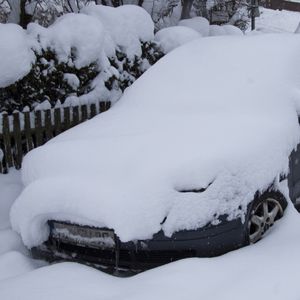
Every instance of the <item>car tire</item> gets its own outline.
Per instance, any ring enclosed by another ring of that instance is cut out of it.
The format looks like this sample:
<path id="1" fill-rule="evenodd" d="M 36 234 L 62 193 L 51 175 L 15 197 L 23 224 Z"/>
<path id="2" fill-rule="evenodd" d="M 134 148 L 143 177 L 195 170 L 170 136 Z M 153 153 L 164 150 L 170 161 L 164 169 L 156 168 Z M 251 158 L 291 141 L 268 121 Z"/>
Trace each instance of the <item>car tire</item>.
<path id="1" fill-rule="evenodd" d="M 285 208 L 287 207 L 287 202 L 284 196 L 280 192 L 274 191 L 268 191 L 257 197 L 253 200 L 249 206 L 248 212 L 245 224 L 246 224 L 246 236 L 248 244 L 253 244 L 259 241 L 274 224 L 278 220 L 283 216 Z"/>

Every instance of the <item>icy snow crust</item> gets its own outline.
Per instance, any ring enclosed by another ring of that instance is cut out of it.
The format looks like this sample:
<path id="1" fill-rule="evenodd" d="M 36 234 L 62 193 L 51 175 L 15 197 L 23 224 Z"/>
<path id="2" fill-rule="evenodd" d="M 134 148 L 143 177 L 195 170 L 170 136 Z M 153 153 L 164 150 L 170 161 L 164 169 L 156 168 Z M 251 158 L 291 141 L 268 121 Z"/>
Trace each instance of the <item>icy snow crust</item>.
<path id="1" fill-rule="evenodd" d="M 300 86 L 300 39 L 299 35 L 270 35 L 263 36 L 213 37 L 196 40 L 173 51 L 151 68 L 129 88 L 119 102 L 109 111 L 62 134 L 45 145 L 30 152 L 25 159 L 22 172 L 25 189 L 12 207 L 11 218 L 13 228 L 21 233 L 24 243 L 29 247 L 37 245 L 47 239 L 48 231 L 46 223 L 48 219 L 68 220 L 73 222 L 113 228 L 122 241 L 150 238 L 161 229 L 169 236 L 176 231 L 184 229 L 196 229 L 210 222 L 217 223 L 219 215 L 228 214 L 228 219 L 243 218 L 248 204 L 257 190 L 264 191 L 280 174 L 288 172 L 288 156 L 299 140 L 299 128 L 296 110 L 299 106 Z M 203 193 L 180 193 L 181 190 L 205 188 L 210 185 Z"/>

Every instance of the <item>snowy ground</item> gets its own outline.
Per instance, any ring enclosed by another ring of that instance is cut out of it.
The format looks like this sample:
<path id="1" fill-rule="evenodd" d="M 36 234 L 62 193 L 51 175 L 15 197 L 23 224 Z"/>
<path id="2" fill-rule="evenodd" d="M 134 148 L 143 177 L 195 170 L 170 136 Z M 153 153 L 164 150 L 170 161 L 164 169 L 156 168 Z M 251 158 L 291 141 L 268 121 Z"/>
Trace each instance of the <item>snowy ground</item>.
<path id="1" fill-rule="evenodd" d="M 283 11 L 260 8 L 261 13 L 260 17 L 256 19 L 256 30 L 260 32 L 269 33 L 274 32 L 295 32 L 296 29 L 300 21 L 300 12 L 292 12 L 283 10 Z"/>
<path id="2" fill-rule="evenodd" d="M 293 300 L 300 299 L 300 288 L 299 284 L 300 270 L 299 254 L 300 250 L 300 216 L 290 204 L 284 218 L 277 224 L 266 238 L 255 245 L 238 250 L 217 258 L 198 258 L 182 260 L 141 274 L 131 278 L 116 278 L 105 274 L 93 269 L 73 263 L 63 263 L 50 266 L 30 259 L 18 235 L 10 229 L 9 218 L 9 210 L 13 202 L 22 189 L 19 172 L 12 172 L 8 175 L 0 175 L 0 300 L 7 300 L 22 299 L 26 300 L 69 299 L 103 299 L 116 300 L 137 299 L 141 300 L 150 299 L 200 299 L 211 300 L 222 299 L 264 299 Z M 294 32 L 300 20 L 300 13 L 283 12 L 264 10 L 257 22 L 258 30 L 264 32 Z"/>

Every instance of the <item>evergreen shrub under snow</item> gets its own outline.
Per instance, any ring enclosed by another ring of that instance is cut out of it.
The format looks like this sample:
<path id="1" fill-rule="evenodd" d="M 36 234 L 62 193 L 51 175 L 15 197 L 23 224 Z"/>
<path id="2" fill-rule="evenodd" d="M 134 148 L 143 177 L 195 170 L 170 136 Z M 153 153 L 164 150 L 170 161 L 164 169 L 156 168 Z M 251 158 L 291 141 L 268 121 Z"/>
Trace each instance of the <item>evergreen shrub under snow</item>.
<path id="1" fill-rule="evenodd" d="M 0 35 L 6 46 L 0 48 L 0 111 L 6 111 L 11 112 L 16 109 L 21 110 L 26 106 L 33 110 L 40 102 L 49 101 L 53 107 L 59 101 L 66 104 L 95 102 L 101 100 L 117 101 L 125 89 L 129 86 L 163 55 L 161 51 L 154 41 L 154 25 L 149 14 L 140 7 L 128 5 L 114 8 L 97 5 L 91 5 L 83 10 L 80 14 L 68 14 L 61 17 L 50 27 L 45 28 L 33 23 L 29 25 L 26 32 L 15 25 L 0 25 Z M 24 58 L 19 63 L 18 72 L 9 70 L 9 66 L 16 63 L 13 59 L 21 52 Z M 12 36 L 17 38 L 17 34 L 22 36 L 22 41 L 17 44 L 11 42 Z M 7 31 L 9 26 L 9 35 Z"/>

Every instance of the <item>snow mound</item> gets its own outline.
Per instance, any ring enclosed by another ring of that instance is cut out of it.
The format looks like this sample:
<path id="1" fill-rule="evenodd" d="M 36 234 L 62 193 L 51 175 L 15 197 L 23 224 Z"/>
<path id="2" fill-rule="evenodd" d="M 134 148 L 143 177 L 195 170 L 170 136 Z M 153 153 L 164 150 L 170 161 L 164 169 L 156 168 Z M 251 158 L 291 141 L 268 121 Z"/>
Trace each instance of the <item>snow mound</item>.
<path id="1" fill-rule="evenodd" d="M 17 171 L 12 169 L 9 174 L 0 174 L 0 230 L 2 229 L 6 229 L 10 227 L 9 216 L 9 211 L 13 202 L 21 192 L 23 185 L 22 187 L 20 172 Z M 1 245 L 0 248 L 1 250 Z"/>
<path id="2" fill-rule="evenodd" d="M 243 35 L 243 33 L 238 27 L 228 24 L 224 25 L 222 25 L 222 28 L 226 31 L 224 32 L 228 35 L 241 35 L 239 36 Z"/>
<path id="3" fill-rule="evenodd" d="M 22 243 L 22 241 L 20 237 L 17 233 L 10 229 L 5 229 L 7 230 L 0 230 L 0 242 L 1 240 L 0 247 L 0 258 L 1 256 L 1 255 L 6 253 L 10 251 L 18 251 L 24 253 L 24 254 L 27 253 L 27 250 Z"/>
<path id="4" fill-rule="evenodd" d="M 14 229 L 20 233 L 25 244 L 31 247 L 39 244 L 48 238 L 47 220 L 52 218 L 105 227 L 113 228 L 122 241 L 150 238 L 161 229 L 170 237 L 176 230 L 195 229 L 212 222 L 217 222 L 220 215 L 227 214 L 229 219 L 244 218 L 248 203 L 252 200 L 256 192 L 265 190 L 283 173 L 288 173 L 288 156 L 299 140 L 299 128 L 296 108 L 299 104 L 300 36 L 294 34 L 280 35 L 217 37 L 198 39 L 172 51 L 151 68 L 127 90 L 121 100 L 110 110 L 58 136 L 47 144 L 32 151 L 25 158 L 22 171 L 23 182 L 27 186 L 11 208 L 11 221 Z M 202 193 L 187 192 L 181 190 L 208 188 Z"/>
<path id="5" fill-rule="evenodd" d="M 155 35 L 155 40 L 160 46 L 164 53 L 168 53 L 176 48 L 189 42 L 196 39 L 200 38 L 201 36 L 198 32 L 191 28 L 186 27 L 182 26 L 172 26 L 159 30 Z"/>
<path id="6" fill-rule="evenodd" d="M 114 43 L 119 46 L 122 52 L 126 53 L 129 58 L 133 58 L 141 55 L 141 41 L 144 42 L 153 40 L 154 36 L 154 24 L 150 16 L 147 11 L 135 5 L 123 5 L 116 8 L 110 7 L 108 6 L 91 4 L 81 10 L 82 13 L 95 17 L 100 20 L 107 32 L 109 32 Z"/>
<path id="7" fill-rule="evenodd" d="M 201 36 L 205 36 L 204 37 L 209 35 L 209 22 L 206 18 L 200 17 L 193 17 L 195 18 L 180 20 L 178 24 L 179 26 L 183 26 L 188 27 L 193 29 L 201 34 Z"/>
<path id="8" fill-rule="evenodd" d="M 243 35 L 243 33 L 238 27 L 231 25 L 228 24 L 220 26 L 218 25 L 209 25 L 209 23 L 207 19 L 202 17 L 193 17 L 195 18 L 181 20 L 178 24 L 179 26 L 183 26 L 191 28 L 198 32 L 204 37 L 208 36 L 229 35 Z"/>
<path id="9" fill-rule="evenodd" d="M 36 265 L 33 260 L 32 260 L 20 253 L 18 252 L 12 251 L 0 256 L 0 281 L 6 279 L 14 277 L 34 270 L 36 267 Z"/>
<path id="10" fill-rule="evenodd" d="M 20 26 L 13 24 L 0 24 L 0 88 L 6 87 L 20 79 L 29 73 L 31 69 L 31 67 L 35 60 L 34 52 L 31 49 L 35 43 L 27 36 L 25 29 L 24 31 Z"/>
<path id="11" fill-rule="evenodd" d="M 221 25 L 223 26 L 215 25 L 210 25 L 209 30 L 209 35 L 212 36 L 232 35 L 243 35 L 243 33 L 240 29 L 235 26 L 231 25 Z"/>

